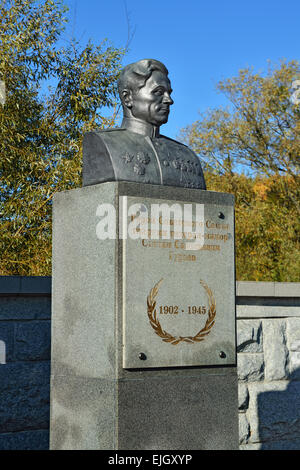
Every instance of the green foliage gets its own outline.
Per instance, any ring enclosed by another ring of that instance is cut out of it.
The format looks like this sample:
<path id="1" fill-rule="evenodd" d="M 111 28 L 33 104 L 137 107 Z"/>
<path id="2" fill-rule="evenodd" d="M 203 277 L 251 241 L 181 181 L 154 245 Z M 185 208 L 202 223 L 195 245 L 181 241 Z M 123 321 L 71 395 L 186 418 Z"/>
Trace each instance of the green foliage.
<path id="1" fill-rule="evenodd" d="M 283 62 L 276 68 L 270 68 L 266 75 L 255 74 L 251 69 L 241 70 L 238 76 L 219 82 L 217 89 L 226 95 L 232 105 L 228 109 L 220 108 L 209 110 L 196 122 L 182 131 L 182 139 L 199 154 L 207 172 L 208 189 L 235 193 L 236 200 L 237 280 L 299 281 L 300 251 L 299 253 L 300 180 L 299 170 L 300 164 L 300 113 L 299 104 L 293 103 L 291 99 L 293 82 L 300 77 L 300 67 L 298 62 L 292 61 L 287 63 Z M 246 176 L 240 171 L 247 171 L 251 176 Z"/>
<path id="2" fill-rule="evenodd" d="M 67 47 L 59 47 L 58 42 L 62 35 L 66 21 L 66 9 L 60 1 L 44 0 L 13 0 L 0 2 L 1 35 L 0 40 L 0 80 L 4 81 L 6 89 L 6 103 L 0 106 L 0 207 L 1 221 L 0 256 L 0 274 L 46 275 L 51 273 L 51 223 L 52 197 L 55 192 L 81 186 L 81 143 L 83 132 L 97 127 L 105 127 L 114 123 L 117 101 L 116 84 L 124 51 L 112 47 L 106 41 L 96 46 L 90 42 L 82 49 L 74 39 Z M 104 106 L 111 106 L 114 110 L 110 119 L 104 117 L 102 111 Z"/>
<path id="3" fill-rule="evenodd" d="M 227 109 L 221 108 L 210 110 L 203 114 L 200 119 L 182 131 L 182 138 L 203 158 L 206 168 L 221 174 L 228 174 L 238 170 L 242 167 L 265 175 L 282 174 L 290 176 L 293 183 L 286 188 L 287 196 L 292 200 L 300 215 L 299 191 L 300 141 L 299 137 L 300 129 L 300 110 L 299 105 L 292 103 L 292 85 L 295 80 L 300 77 L 300 64 L 294 60 L 288 63 L 282 62 L 278 68 L 270 68 L 266 76 L 256 74 L 250 69 L 241 70 L 238 76 L 218 82 L 217 89 L 229 99 L 232 107 Z"/>
<path id="4" fill-rule="evenodd" d="M 233 193 L 235 197 L 235 225 L 236 247 L 236 275 L 238 280 L 259 281 L 300 282 L 300 240 L 299 236 L 300 230 L 300 219 L 295 206 L 286 196 L 286 187 L 294 184 L 290 177 L 274 175 L 269 177 L 263 176 L 250 177 L 243 174 L 223 175 L 207 172 L 206 179 L 208 190 Z"/>

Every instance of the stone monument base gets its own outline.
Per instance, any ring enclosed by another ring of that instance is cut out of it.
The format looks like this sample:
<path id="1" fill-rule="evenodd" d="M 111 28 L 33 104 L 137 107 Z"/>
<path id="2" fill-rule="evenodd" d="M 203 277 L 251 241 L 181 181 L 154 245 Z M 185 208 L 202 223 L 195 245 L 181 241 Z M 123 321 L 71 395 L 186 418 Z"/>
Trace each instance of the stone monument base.
<path id="1" fill-rule="evenodd" d="M 166 296 L 170 305 L 176 299 L 197 295 L 207 298 L 197 278 L 198 268 L 192 263 L 174 263 L 168 250 L 142 247 L 141 240 L 121 240 L 117 229 L 117 239 L 100 239 L 97 230 L 100 204 L 112 204 L 119 216 L 122 197 L 126 196 L 140 200 L 150 198 L 161 201 L 182 201 L 210 205 L 210 211 L 221 206 L 233 212 L 233 201 L 231 195 L 197 190 L 122 182 L 111 182 L 60 193 L 54 197 L 53 246 L 51 404 L 50 449 L 95 450 L 177 449 L 181 450 L 238 449 L 238 421 L 237 378 L 235 346 L 234 283 L 234 268 L 226 262 L 223 267 L 220 253 L 212 256 L 210 270 L 217 270 L 205 278 L 216 299 L 215 325 L 206 323 L 196 336 L 180 336 L 187 322 L 205 322 L 205 315 L 189 315 L 196 300 L 191 300 L 191 305 L 180 307 L 180 315 L 161 315 L 154 325 L 149 322 L 149 304 L 147 313 L 147 294 L 161 275 L 156 267 L 171 259 L 169 268 L 175 271 L 172 285 L 164 274 L 165 283 L 157 297 L 157 314 L 159 306 L 159 295 Z M 203 258 L 199 257 L 199 278 L 203 279 L 204 265 L 211 256 L 207 249 Z M 187 292 L 186 283 L 197 282 L 199 292 Z M 176 272 L 182 273 L 182 295 L 176 280 Z M 220 269 L 224 269 L 224 283 L 217 277 Z M 157 265 L 151 265 L 151 261 L 158 257 Z M 224 248 L 225 257 L 232 248 Z M 179 333 L 171 329 L 177 323 Z M 177 289 L 170 295 L 173 284 Z M 163 325 L 159 332 L 156 325 Z M 134 242 L 137 248 L 135 259 Z M 219 260 L 214 268 L 214 259 Z"/>

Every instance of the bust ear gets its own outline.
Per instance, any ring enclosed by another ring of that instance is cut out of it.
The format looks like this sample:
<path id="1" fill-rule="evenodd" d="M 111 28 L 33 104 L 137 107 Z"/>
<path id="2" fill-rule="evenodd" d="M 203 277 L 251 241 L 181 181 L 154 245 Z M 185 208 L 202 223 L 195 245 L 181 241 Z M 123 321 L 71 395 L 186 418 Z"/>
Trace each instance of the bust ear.
<path id="1" fill-rule="evenodd" d="M 132 91 L 128 89 L 124 89 L 121 93 L 121 96 L 123 104 L 128 108 L 131 108 L 132 106 L 132 100 L 133 102 L 132 95 Z"/>

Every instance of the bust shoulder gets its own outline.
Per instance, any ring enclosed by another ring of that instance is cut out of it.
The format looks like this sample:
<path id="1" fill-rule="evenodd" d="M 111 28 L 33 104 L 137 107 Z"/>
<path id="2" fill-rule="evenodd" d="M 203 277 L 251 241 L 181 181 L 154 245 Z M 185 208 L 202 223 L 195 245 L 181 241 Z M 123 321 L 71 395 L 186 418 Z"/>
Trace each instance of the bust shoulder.
<path id="1" fill-rule="evenodd" d="M 96 129 L 90 132 L 96 132 L 96 133 L 101 135 L 101 134 L 105 135 L 106 134 L 118 134 L 122 132 L 126 131 L 126 129 L 118 127 L 114 127 L 116 128 L 97 129 Z"/>
<path id="2" fill-rule="evenodd" d="M 183 147 L 184 148 L 185 148 L 189 149 L 190 148 L 181 142 L 166 136 L 161 134 L 160 137 L 160 138 L 164 139 L 167 143 L 168 142 L 175 144 L 179 144 L 178 145 Z"/>
<path id="3" fill-rule="evenodd" d="M 92 133 L 96 134 L 98 137 L 108 143 L 111 142 L 115 142 L 119 141 L 120 143 L 124 144 L 124 141 L 128 142 L 131 141 L 135 142 L 136 141 L 144 140 L 145 136 L 142 135 L 131 131 L 125 128 L 119 127 L 114 127 L 116 128 L 99 129 L 95 129 Z"/>

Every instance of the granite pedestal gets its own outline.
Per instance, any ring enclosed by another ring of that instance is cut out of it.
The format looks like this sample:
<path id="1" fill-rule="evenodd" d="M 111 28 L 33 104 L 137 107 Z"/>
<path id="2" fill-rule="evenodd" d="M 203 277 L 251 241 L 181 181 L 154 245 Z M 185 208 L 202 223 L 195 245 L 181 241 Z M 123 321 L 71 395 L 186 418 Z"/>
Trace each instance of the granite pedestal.
<path id="1" fill-rule="evenodd" d="M 238 414 L 235 336 L 235 310 L 233 199 L 231 195 L 198 190 L 123 182 L 109 182 L 56 194 L 54 199 L 53 244 L 51 402 L 50 449 L 123 449 L 185 449 L 238 449 Z M 118 218 L 125 196 L 128 202 L 145 201 L 181 201 L 201 204 L 208 208 L 208 219 L 212 225 L 214 211 L 220 216 L 220 206 L 226 217 L 224 223 L 230 218 L 230 228 L 216 229 L 210 233 L 220 234 L 218 241 L 207 238 L 201 251 L 190 254 L 199 258 L 196 263 L 182 255 L 175 261 L 176 251 L 157 245 L 153 248 L 139 240 L 122 240 L 119 236 L 120 223 Z M 101 239 L 97 230 L 99 219 L 99 205 L 106 203 L 116 207 L 116 239 Z M 202 309 L 193 311 L 198 297 Z M 163 265 L 168 259 L 169 267 L 163 272 Z M 208 309 L 212 317 L 210 323 L 206 318 Z M 210 244 L 221 248 L 206 249 Z M 228 235 L 226 245 L 221 235 Z M 155 306 L 158 314 L 151 318 Z M 157 272 L 161 264 L 162 272 Z M 179 313 L 175 313 L 175 303 Z"/>

